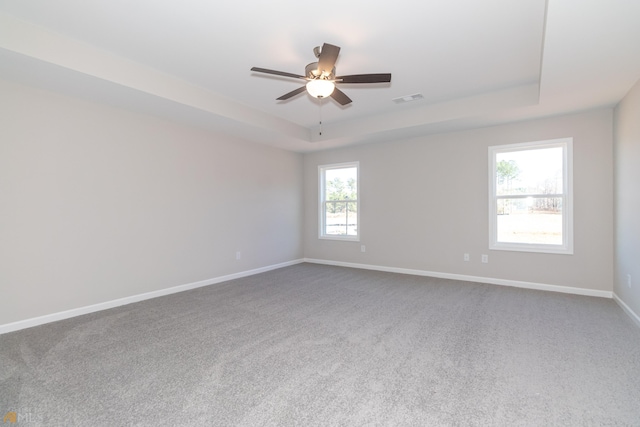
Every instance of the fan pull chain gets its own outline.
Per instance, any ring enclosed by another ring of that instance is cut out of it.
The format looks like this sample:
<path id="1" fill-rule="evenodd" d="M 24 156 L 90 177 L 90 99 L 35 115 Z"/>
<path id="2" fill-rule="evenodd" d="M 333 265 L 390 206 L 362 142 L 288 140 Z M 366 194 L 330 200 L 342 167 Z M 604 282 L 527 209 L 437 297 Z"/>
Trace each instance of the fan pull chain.
<path id="1" fill-rule="evenodd" d="M 320 98 L 318 98 L 319 108 L 319 136 L 322 136 L 322 99 Z"/>

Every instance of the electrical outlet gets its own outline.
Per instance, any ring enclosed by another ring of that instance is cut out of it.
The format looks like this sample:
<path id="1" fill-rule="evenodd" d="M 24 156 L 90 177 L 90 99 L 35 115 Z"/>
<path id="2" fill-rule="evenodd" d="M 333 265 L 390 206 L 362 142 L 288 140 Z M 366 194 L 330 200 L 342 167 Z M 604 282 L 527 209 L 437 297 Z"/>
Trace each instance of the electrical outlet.
<path id="1" fill-rule="evenodd" d="M 486 254 L 482 254 L 481 258 L 481 262 L 484 263 L 488 263 L 488 255 Z"/>
<path id="2" fill-rule="evenodd" d="M 630 274 L 627 274 L 627 284 L 628 288 L 631 288 L 632 287 L 632 283 L 631 276 Z"/>
<path id="3" fill-rule="evenodd" d="M 241 251 L 237 251 L 236 254 L 236 260 L 240 260 L 241 258 Z"/>
<path id="4" fill-rule="evenodd" d="M 365 245 L 361 245 L 361 252 L 364 252 L 362 253 L 366 252 L 366 247 Z"/>
<path id="5" fill-rule="evenodd" d="M 468 253 L 465 253 L 464 256 L 464 261 L 467 261 L 467 263 L 470 259 L 470 257 Z"/>

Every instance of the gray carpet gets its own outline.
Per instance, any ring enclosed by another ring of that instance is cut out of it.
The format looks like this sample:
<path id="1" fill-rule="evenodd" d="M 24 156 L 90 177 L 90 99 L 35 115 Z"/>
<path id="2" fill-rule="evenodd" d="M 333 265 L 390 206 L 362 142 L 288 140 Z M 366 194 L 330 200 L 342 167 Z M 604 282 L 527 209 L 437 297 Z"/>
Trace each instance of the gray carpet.
<path id="1" fill-rule="evenodd" d="M 0 336 L 0 412 L 16 411 L 20 425 L 149 426 L 176 425 L 256 426 L 267 425 L 331 426 L 390 425 L 493 425 L 497 426 L 606 425 L 640 425 L 640 330 L 612 300 L 438 279 L 309 264 L 301 264 L 266 273 L 62 321 Z"/>

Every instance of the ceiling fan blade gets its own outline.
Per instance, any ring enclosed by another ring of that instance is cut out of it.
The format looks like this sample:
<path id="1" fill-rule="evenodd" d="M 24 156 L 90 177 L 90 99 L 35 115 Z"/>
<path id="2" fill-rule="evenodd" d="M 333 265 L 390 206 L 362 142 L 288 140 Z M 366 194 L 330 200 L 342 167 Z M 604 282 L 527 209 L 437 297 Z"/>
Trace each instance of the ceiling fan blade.
<path id="1" fill-rule="evenodd" d="M 291 73 L 284 72 L 273 70 L 262 68 L 257 67 L 253 67 L 252 66 L 251 71 L 264 73 L 287 77 L 297 78 L 302 79 L 306 79 L 306 77 L 299 75 L 298 75 Z"/>
<path id="2" fill-rule="evenodd" d="M 339 53 L 340 51 L 340 47 L 326 43 L 323 43 L 322 49 L 318 58 L 318 69 L 325 72 L 330 73 L 333 69 Z"/>
<path id="3" fill-rule="evenodd" d="M 352 75 L 340 76 L 336 77 L 336 80 L 341 83 L 386 83 L 391 81 L 391 73 L 380 73 L 378 74 L 366 74 Z"/>
<path id="4" fill-rule="evenodd" d="M 336 87 L 330 96 L 339 103 L 344 106 L 352 102 L 352 100 L 343 92 L 337 88 Z"/>
<path id="5" fill-rule="evenodd" d="M 306 90 L 306 86 L 303 86 L 299 88 L 284 95 L 283 95 L 276 99 L 278 100 L 284 100 L 288 99 L 305 91 Z"/>

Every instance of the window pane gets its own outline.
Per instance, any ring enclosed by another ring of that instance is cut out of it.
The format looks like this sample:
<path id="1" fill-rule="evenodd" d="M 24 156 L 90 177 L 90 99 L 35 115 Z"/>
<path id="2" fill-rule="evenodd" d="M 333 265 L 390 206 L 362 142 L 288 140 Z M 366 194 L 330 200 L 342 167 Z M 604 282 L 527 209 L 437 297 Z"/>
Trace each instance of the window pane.
<path id="1" fill-rule="evenodd" d="M 353 167 L 351 168 L 328 169 L 325 173 L 325 200 L 357 200 L 357 168 Z"/>
<path id="2" fill-rule="evenodd" d="M 326 230 L 326 235 L 347 235 L 347 202 L 326 202 L 326 214 L 325 218 Z"/>
<path id="3" fill-rule="evenodd" d="M 497 216 L 497 241 L 507 243 L 520 243 L 539 244 L 562 245 L 563 241 L 562 236 L 563 225 L 562 214 L 562 197 L 528 197 L 515 199 L 498 199 L 496 208 Z"/>
<path id="4" fill-rule="evenodd" d="M 551 148 L 533 149 L 500 153 L 496 153 L 496 195 L 547 194 L 563 194 L 563 147 L 553 147 Z"/>
<path id="5" fill-rule="evenodd" d="M 357 202 L 348 202 L 347 205 L 348 213 L 348 217 L 346 222 L 347 224 L 347 235 L 352 235 L 354 236 L 358 234 L 357 231 L 358 223 L 357 218 L 358 220 L 357 209 Z"/>
<path id="6" fill-rule="evenodd" d="M 326 207 L 325 215 L 326 233 L 328 235 L 346 235 L 353 236 L 357 235 L 357 203 L 353 202 L 334 202 L 330 201 L 325 203 Z"/>

